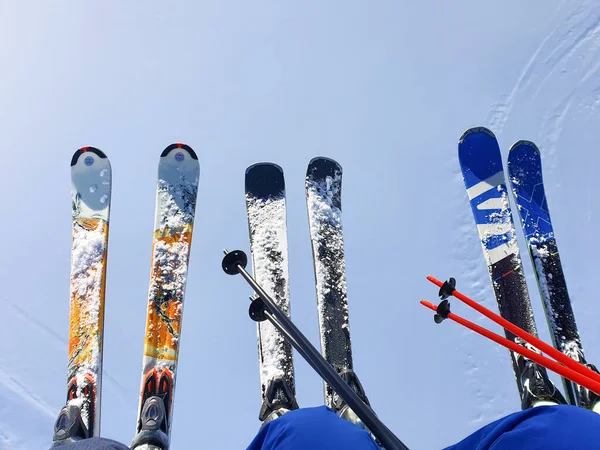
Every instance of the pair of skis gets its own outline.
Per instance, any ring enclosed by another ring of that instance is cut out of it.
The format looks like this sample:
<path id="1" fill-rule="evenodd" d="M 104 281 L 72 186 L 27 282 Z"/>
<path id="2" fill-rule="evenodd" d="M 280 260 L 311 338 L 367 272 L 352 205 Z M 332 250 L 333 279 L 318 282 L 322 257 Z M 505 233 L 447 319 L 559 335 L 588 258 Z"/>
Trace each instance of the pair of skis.
<path id="1" fill-rule="evenodd" d="M 310 233 L 314 262 L 322 356 L 352 388 L 367 405 L 368 401 L 353 369 L 349 324 L 342 223 L 341 218 L 341 196 L 342 168 L 338 163 L 328 158 L 319 157 L 311 160 L 308 166 L 305 183 Z M 258 163 L 247 168 L 245 178 L 246 203 L 251 247 L 253 277 L 288 317 L 290 310 L 285 186 L 283 170 L 273 163 Z M 258 419 L 265 423 L 298 407 L 295 394 L 294 374 L 291 345 L 269 321 L 258 321 L 257 326 L 260 379 L 262 404 Z M 324 388 L 325 404 L 345 418 L 355 421 L 354 414 L 326 382 Z"/>
<path id="2" fill-rule="evenodd" d="M 137 426 L 132 448 L 154 450 L 167 450 L 169 445 L 184 296 L 186 283 L 199 177 L 199 163 L 195 152 L 186 144 L 171 144 L 162 153 L 159 161 L 153 244 L 140 399 Z M 67 400 L 55 424 L 53 442 L 55 446 L 100 435 L 100 416 L 106 272 L 112 172 L 108 158 L 100 149 L 85 147 L 76 151 L 71 162 L 73 230 L 71 273 L 70 327 L 68 353 Z"/>
<path id="3" fill-rule="evenodd" d="M 461 137 L 458 144 L 458 155 L 467 193 L 481 240 L 483 251 L 501 316 L 505 319 L 537 338 L 537 330 L 522 265 L 499 146 L 494 134 L 485 127 L 468 129 Z M 595 370 L 585 359 L 565 281 L 544 189 L 540 153 L 534 143 L 527 141 L 519 141 L 510 148 L 507 162 L 508 176 L 514 199 L 517 205 L 528 249 L 533 265 L 554 347 L 566 355 Z M 511 357 L 523 408 L 550 403 L 566 403 L 564 398 L 548 378 L 544 367 L 512 351 Z M 563 382 L 569 403 L 600 412 L 600 399 L 597 395 L 563 377 Z M 522 344 L 521 340 L 509 331 L 505 331 L 506 337 L 510 340 Z"/>

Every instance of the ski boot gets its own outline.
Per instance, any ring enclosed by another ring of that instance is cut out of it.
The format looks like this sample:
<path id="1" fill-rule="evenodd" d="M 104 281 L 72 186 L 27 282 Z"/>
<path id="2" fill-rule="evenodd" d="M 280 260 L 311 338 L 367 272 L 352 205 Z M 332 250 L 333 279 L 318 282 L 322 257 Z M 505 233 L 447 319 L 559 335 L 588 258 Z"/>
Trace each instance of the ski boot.
<path id="1" fill-rule="evenodd" d="M 85 439 L 90 438 L 91 434 L 85 425 L 81 414 L 81 410 L 79 406 L 74 404 L 68 404 L 62 408 L 56 421 L 54 426 L 53 447 L 74 442 Z"/>
<path id="2" fill-rule="evenodd" d="M 80 387 L 77 383 L 77 377 L 73 377 L 68 385 L 67 400 L 66 404 L 60 411 L 54 426 L 53 447 L 74 442 L 92 437 L 92 431 L 89 425 L 89 420 L 94 414 L 94 391 L 92 382 L 88 377 L 84 377 Z M 87 423 L 84 417 L 88 418 Z"/>
<path id="3" fill-rule="evenodd" d="M 338 394 L 334 392 L 333 399 L 333 409 L 339 417 L 352 423 L 369 433 L 378 446 L 382 447 L 382 445 L 371 432 L 361 419 L 356 414 L 344 401 Z M 366 405 L 370 407 L 370 403 L 356 374 L 353 370 L 347 369 L 339 374 L 344 381 L 356 392 L 359 397 Z"/>
<path id="4" fill-rule="evenodd" d="M 520 382 L 522 389 L 522 409 L 524 410 L 532 407 L 541 406 L 547 406 L 567 403 L 564 397 L 549 378 L 546 369 L 540 365 L 518 354 L 514 353 L 521 373 Z M 533 347 L 519 338 L 515 340 L 530 349 L 536 351 Z"/>
<path id="5" fill-rule="evenodd" d="M 134 449 L 144 445 L 144 449 L 157 450 L 168 450 L 169 446 L 169 425 L 168 421 L 169 415 L 169 409 L 171 405 L 172 381 L 172 375 L 169 369 L 162 369 L 158 384 L 158 371 L 154 368 L 146 377 L 143 398 L 143 402 L 138 425 L 137 433 L 132 442 L 131 448 Z"/>
<path id="6" fill-rule="evenodd" d="M 334 392 L 333 397 L 333 404 L 332 408 L 340 417 L 353 423 L 357 424 L 362 422 L 338 394 Z M 348 384 L 366 405 L 370 406 L 370 403 L 356 374 L 353 370 L 347 369 L 339 373 L 340 377 Z"/>
<path id="7" fill-rule="evenodd" d="M 588 409 L 600 414 L 600 396 L 593 392 L 581 386 L 574 386 L 579 389 L 580 395 L 580 403 L 578 406 Z M 587 363 L 583 361 L 582 363 L 587 367 L 593 371 L 599 373 L 597 368 L 593 364 Z"/>
<path id="8" fill-rule="evenodd" d="M 295 396 L 286 380 L 281 377 L 276 377 L 271 381 L 265 394 L 262 406 L 259 414 L 259 418 L 262 422 L 261 428 L 266 424 L 274 420 L 292 410 L 298 409 L 298 405 Z"/>

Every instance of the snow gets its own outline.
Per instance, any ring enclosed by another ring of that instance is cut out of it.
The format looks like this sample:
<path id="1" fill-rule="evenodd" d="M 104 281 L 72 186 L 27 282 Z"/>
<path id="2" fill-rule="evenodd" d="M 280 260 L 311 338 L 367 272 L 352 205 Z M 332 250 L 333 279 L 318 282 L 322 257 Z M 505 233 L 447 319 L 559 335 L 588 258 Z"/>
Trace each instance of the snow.
<path id="1" fill-rule="evenodd" d="M 103 313 L 104 268 L 108 234 L 108 226 L 103 220 L 85 221 L 75 221 L 73 229 L 71 273 L 71 314 L 78 317 L 78 321 L 71 324 L 70 339 L 68 379 L 76 378 L 78 382 L 78 388 L 81 392 L 81 383 L 89 373 L 97 382 L 97 389 L 101 391 L 101 370 L 103 329 L 102 317 Z M 99 403 L 94 406 L 99 412 Z"/>
<path id="2" fill-rule="evenodd" d="M 100 221 L 95 229 L 82 229 L 75 223 L 72 245 L 72 263 L 71 267 L 72 293 L 81 298 L 87 299 L 86 306 L 98 305 L 102 286 L 103 260 L 106 251 L 107 237 L 107 226 Z M 90 311 L 89 318 L 91 322 L 96 323 L 98 319 L 98 310 Z"/>
<path id="3" fill-rule="evenodd" d="M 311 238 L 313 250 L 322 354 L 338 370 L 353 368 L 351 357 L 349 333 L 349 319 L 346 280 L 346 266 L 344 254 L 343 232 L 340 208 L 334 205 L 334 198 L 341 196 L 342 172 L 338 170 L 333 177 L 327 176 L 323 180 L 307 178 L 306 183 L 307 203 Z M 325 385 L 326 404 L 331 407 L 333 403 L 333 391 Z"/>
<path id="4" fill-rule="evenodd" d="M 495 207 L 502 208 L 497 212 L 490 213 L 489 217 L 491 224 L 479 225 L 477 226 L 479 234 L 481 238 L 484 252 L 484 256 L 489 266 L 510 254 L 515 255 L 516 262 L 515 270 L 522 267 L 522 263 L 515 226 L 513 221 L 511 207 L 505 184 L 500 184 L 495 188 L 501 193 L 500 202 L 489 205 L 489 201 L 484 202 L 479 205 L 480 210 Z M 501 245 L 492 249 L 486 249 L 485 241 L 489 239 L 500 235 L 505 242 Z M 527 316 L 521 319 L 523 324 L 528 324 L 529 331 L 535 329 L 535 322 L 532 310 L 526 312 Z M 522 294 L 524 298 L 530 298 L 526 285 Z"/>
<path id="5" fill-rule="evenodd" d="M 161 359 L 168 361 L 175 377 L 174 361 L 177 361 L 184 299 L 187 279 L 191 239 L 195 214 L 199 167 L 197 162 L 179 152 L 161 158 L 159 165 L 159 177 L 157 182 L 154 238 L 150 284 L 148 294 L 149 303 L 144 364 L 144 370 L 159 363 Z M 171 157 L 178 162 L 173 163 Z"/>
<path id="6" fill-rule="evenodd" d="M 288 258 L 285 197 L 262 200 L 247 194 L 246 198 L 249 224 L 252 233 L 251 242 L 253 275 L 258 282 L 288 316 L 290 315 Z M 289 345 L 284 345 L 285 340 L 273 325 L 267 321 L 257 323 L 257 330 L 259 345 L 261 341 L 267 345 L 259 348 L 260 368 L 260 381 L 263 391 L 267 388 L 269 381 L 275 377 L 285 376 L 289 378 L 293 375 L 293 371 L 290 367 L 286 367 L 286 346 L 289 352 Z M 278 284 L 277 280 L 283 280 L 283 284 Z"/>
<path id="7" fill-rule="evenodd" d="M 188 198 L 195 198 L 196 194 L 196 188 L 191 191 L 189 185 L 183 183 L 175 184 L 170 181 L 160 179 L 158 182 L 157 206 L 161 209 L 157 215 L 159 225 L 157 229 L 162 230 L 166 228 L 174 229 L 178 229 L 187 224 L 192 223 L 194 219 L 195 207 L 193 202 L 182 200 Z"/>
<path id="8" fill-rule="evenodd" d="M 334 254 L 343 256 L 343 233 L 341 215 L 341 210 L 333 204 L 333 196 L 340 195 L 341 181 L 341 173 L 333 177 L 327 177 L 321 182 L 314 180 L 307 180 L 307 201 L 310 229 L 310 235 L 314 246 L 319 242 L 326 242 L 328 248 Z M 317 258 L 315 268 L 317 295 L 321 318 L 327 320 L 324 300 L 325 296 L 333 289 L 342 293 L 341 301 L 337 305 L 342 309 L 346 322 L 342 326 L 348 329 L 348 307 L 346 295 L 346 268 L 345 259 L 340 259 L 335 266 L 336 272 L 332 278 L 338 281 L 337 285 L 331 286 L 326 267 L 322 260 Z M 331 227 L 337 232 L 327 233 Z"/>
<path id="9" fill-rule="evenodd" d="M 550 301 L 550 290 L 546 278 L 551 279 L 552 274 L 544 272 L 544 261 L 550 254 L 547 248 L 543 243 L 544 241 L 536 237 L 530 237 L 531 248 L 535 269 L 537 273 L 538 286 L 541 292 L 541 296 L 547 311 L 552 311 L 552 307 Z M 563 335 L 562 338 L 555 344 L 560 351 L 581 362 L 582 355 L 581 344 L 578 340 L 568 339 Z M 561 330 L 556 324 L 556 312 L 547 316 L 547 320 L 551 322 L 554 328 Z"/>
<path id="10" fill-rule="evenodd" d="M 539 245 L 539 240 L 534 237 L 530 237 L 531 250 L 536 271 L 538 275 L 537 279 L 539 288 L 542 294 L 542 297 L 549 311 L 551 310 L 550 306 L 550 293 L 544 272 L 543 264 L 544 260 L 549 254 L 547 248 Z M 553 317 L 549 314 L 548 319 L 554 322 Z"/>
<path id="11" fill-rule="evenodd" d="M 149 298 L 153 299 L 165 296 L 171 299 L 171 301 L 183 301 L 183 295 L 187 281 L 188 263 L 190 247 L 183 235 L 178 242 L 168 243 L 159 240 L 155 241 L 153 257 L 153 268 L 152 272 L 154 276 L 151 280 L 149 291 Z M 165 350 L 170 359 L 177 356 L 169 351 L 169 347 L 177 348 L 179 335 L 176 333 L 171 336 L 171 341 L 166 344 Z M 181 304 L 173 315 L 178 323 L 181 313 Z"/>

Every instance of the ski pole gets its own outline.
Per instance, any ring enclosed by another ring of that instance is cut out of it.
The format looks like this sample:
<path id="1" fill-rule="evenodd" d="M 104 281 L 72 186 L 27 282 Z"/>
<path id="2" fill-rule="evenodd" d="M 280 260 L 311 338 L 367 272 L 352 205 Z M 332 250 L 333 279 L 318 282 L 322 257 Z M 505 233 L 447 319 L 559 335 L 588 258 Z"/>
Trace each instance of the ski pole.
<path id="1" fill-rule="evenodd" d="M 240 273 L 264 303 L 265 310 L 265 317 L 270 320 L 273 325 L 280 330 L 293 346 L 307 361 L 313 368 L 342 398 L 357 415 L 374 435 L 383 445 L 386 450 L 409 450 L 376 415 L 370 407 L 364 403 L 356 393 L 339 375 L 335 370 L 321 355 L 295 325 L 245 269 L 247 262 L 247 256 L 242 250 L 236 250 L 231 252 L 224 250 L 225 256 L 222 262 L 222 267 L 225 273 L 232 275 Z"/>
<path id="2" fill-rule="evenodd" d="M 566 378 L 598 394 L 600 391 L 600 383 L 588 377 L 582 373 L 565 366 L 495 333 L 487 329 L 473 323 L 453 313 L 448 311 L 444 316 L 485 337 L 549 369 Z M 420 303 L 436 312 L 439 310 L 437 306 L 425 300 L 421 300 Z"/>
<path id="3" fill-rule="evenodd" d="M 534 347 L 571 369 L 582 374 L 600 384 L 600 375 L 587 367 L 555 349 L 555 348 L 527 332 L 483 306 L 451 287 L 452 291 L 446 294 L 451 295 L 460 300 L 490 319 L 502 327 L 529 343 Z M 429 281 L 441 288 L 445 284 L 431 276 L 426 276 Z"/>

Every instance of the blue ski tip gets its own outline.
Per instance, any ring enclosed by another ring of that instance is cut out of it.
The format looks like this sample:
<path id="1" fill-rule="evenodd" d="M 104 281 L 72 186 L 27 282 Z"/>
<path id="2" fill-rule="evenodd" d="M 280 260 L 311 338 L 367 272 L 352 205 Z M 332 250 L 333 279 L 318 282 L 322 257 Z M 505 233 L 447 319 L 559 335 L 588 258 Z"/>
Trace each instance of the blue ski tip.
<path id="1" fill-rule="evenodd" d="M 525 147 L 534 152 L 539 156 L 540 152 L 538 148 L 535 143 L 532 142 L 527 140 L 519 140 L 512 145 L 509 150 L 509 159 L 510 157 L 510 152 L 517 150 L 522 147 Z"/>
<path id="2" fill-rule="evenodd" d="M 500 149 L 497 141 L 493 133 L 489 130 L 482 127 L 470 129 L 463 133 L 458 144 L 458 157 L 463 176 L 467 189 L 503 171 L 502 159 Z"/>
<path id="3" fill-rule="evenodd" d="M 460 137 L 458 143 L 461 144 L 470 134 L 485 133 L 495 139 L 496 138 L 493 132 L 487 128 L 483 127 L 474 127 L 466 130 Z"/>

